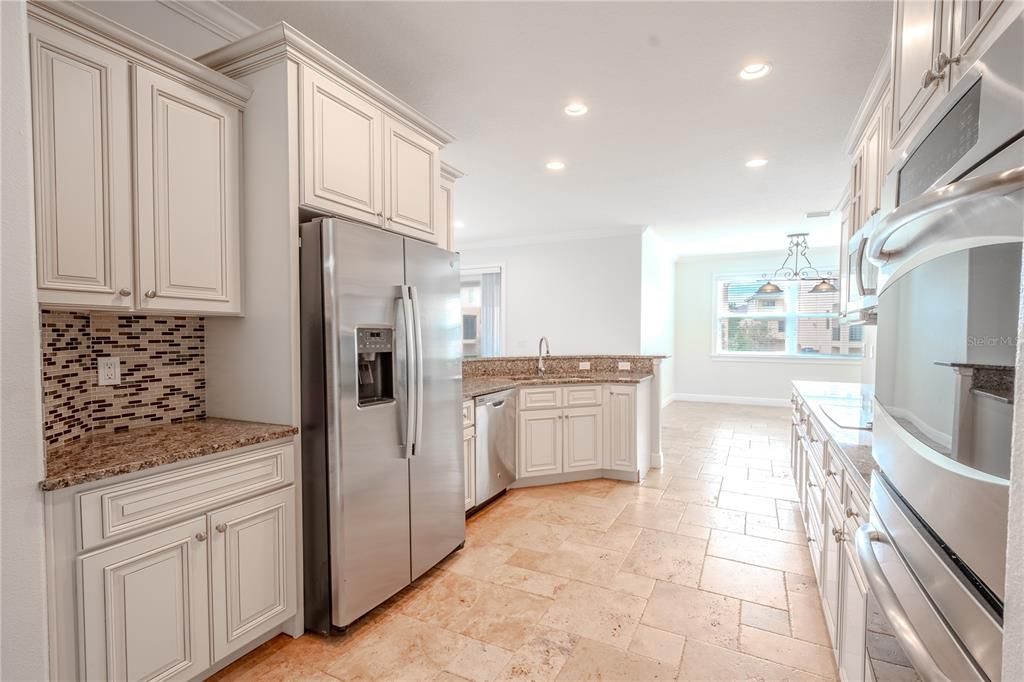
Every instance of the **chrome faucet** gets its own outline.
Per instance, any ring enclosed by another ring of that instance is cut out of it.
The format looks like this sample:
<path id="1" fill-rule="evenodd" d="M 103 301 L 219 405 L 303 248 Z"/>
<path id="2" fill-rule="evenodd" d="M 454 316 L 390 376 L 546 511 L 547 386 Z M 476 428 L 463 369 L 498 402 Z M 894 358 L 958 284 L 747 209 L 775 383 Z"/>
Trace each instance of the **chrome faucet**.
<path id="1" fill-rule="evenodd" d="M 542 336 L 538 345 L 538 374 L 543 375 L 545 371 L 544 358 L 545 355 L 550 356 L 549 342 L 546 336 Z"/>

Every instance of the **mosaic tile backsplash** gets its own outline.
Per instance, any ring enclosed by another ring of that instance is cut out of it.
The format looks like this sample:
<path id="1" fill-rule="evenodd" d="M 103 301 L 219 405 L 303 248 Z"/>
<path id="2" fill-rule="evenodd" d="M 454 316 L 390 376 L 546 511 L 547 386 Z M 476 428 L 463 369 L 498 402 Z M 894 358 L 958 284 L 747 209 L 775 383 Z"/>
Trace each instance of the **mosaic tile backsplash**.
<path id="1" fill-rule="evenodd" d="M 203 317 L 159 317 L 98 312 L 87 313 L 42 310 L 41 320 L 44 438 L 49 446 L 77 441 L 88 433 L 124 430 L 150 424 L 176 422 L 206 417 L 205 330 Z M 114 356 L 120 358 L 121 384 L 99 387 L 97 379 L 97 357 Z"/>

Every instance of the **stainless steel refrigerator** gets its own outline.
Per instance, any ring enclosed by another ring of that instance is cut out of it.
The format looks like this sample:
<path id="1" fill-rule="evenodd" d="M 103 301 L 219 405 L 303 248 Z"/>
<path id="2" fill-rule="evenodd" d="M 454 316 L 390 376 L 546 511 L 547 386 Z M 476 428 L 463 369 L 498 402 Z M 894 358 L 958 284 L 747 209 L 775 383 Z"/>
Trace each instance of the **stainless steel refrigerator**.
<path id="1" fill-rule="evenodd" d="M 322 632 L 343 629 L 409 584 L 465 542 L 464 487 L 461 430 L 461 321 L 458 255 L 412 239 L 336 219 L 320 219 L 301 225 L 301 329 L 304 580 L 306 629 Z"/>

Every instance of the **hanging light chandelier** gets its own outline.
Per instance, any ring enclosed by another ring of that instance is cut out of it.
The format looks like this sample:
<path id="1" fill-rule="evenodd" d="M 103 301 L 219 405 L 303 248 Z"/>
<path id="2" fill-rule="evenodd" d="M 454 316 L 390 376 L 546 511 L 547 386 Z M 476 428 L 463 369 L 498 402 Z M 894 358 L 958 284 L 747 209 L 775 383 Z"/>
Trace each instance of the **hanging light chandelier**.
<path id="1" fill-rule="evenodd" d="M 836 279 L 831 272 L 822 273 L 812 265 L 807 254 L 808 247 L 807 240 L 807 233 L 792 233 L 787 236 L 789 243 L 786 256 L 782 264 L 770 277 L 766 274 L 761 275 L 765 282 L 756 290 L 756 295 L 772 295 L 782 293 L 782 288 L 771 280 L 792 281 L 818 281 L 815 285 L 809 289 L 809 293 L 834 293 L 838 291 L 834 283 Z"/>

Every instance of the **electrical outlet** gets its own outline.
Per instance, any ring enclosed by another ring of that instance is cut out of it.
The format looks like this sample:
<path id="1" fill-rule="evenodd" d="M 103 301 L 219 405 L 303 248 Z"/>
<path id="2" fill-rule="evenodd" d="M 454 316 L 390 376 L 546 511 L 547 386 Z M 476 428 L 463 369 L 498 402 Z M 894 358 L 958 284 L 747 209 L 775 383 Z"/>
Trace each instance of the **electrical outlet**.
<path id="1" fill-rule="evenodd" d="M 590 370 L 591 368 L 591 363 L 588 361 L 580 361 L 579 364 L 579 369 L 582 370 Z"/>
<path id="2" fill-rule="evenodd" d="M 115 385 L 120 384 L 121 378 L 120 365 L 119 358 L 110 356 L 98 358 L 98 382 L 100 386 Z"/>
<path id="3" fill-rule="evenodd" d="M 618 370 L 623 371 L 629 371 L 631 368 L 631 363 L 627 361 L 619 361 L 618 364 Z"/>

